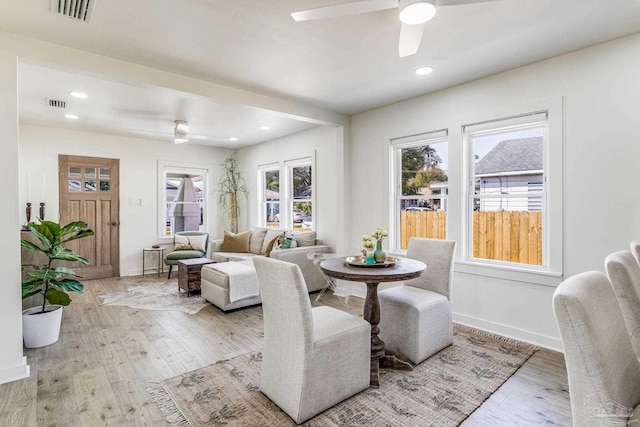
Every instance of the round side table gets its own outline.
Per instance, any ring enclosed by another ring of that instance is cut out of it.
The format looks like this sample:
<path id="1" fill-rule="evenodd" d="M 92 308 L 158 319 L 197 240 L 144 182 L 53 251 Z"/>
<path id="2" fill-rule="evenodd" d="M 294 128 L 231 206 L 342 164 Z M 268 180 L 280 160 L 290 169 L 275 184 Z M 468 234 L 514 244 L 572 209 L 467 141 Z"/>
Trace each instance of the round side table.
<path id="1" fill-rule="evenodd" d="M 161 273 L 164 273 L 163 265 L 164 254 L 165 248 L 163 247 L 155 248 L 151 247 L 143 248 L 143 277 L 146 271 L 155 271 L 159 278 Z M 146 266 L 146 256 L 148 252 L 151 253 L 155 253 L 156 258 L 156 264 L 148 268 Z"/>

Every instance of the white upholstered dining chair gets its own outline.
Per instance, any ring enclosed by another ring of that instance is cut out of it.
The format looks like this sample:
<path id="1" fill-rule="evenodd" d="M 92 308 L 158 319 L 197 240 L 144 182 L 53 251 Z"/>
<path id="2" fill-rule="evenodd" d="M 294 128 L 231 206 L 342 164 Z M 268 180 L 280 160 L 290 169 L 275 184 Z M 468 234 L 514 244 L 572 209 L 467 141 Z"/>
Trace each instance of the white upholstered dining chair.
<path id="1" fill-rule="evenodd" d="M 567 279 L 556 290 L 553 297 L 553 306 L 563 345 L 568 375 L 569 389 L 574 426 L 640 426 L 640 364 L 631 345 L 624 323 L 621 310 L 608 278 L 603 273 L 594 271 L 580 274 Z"/>
<path id="2" fill-rule="evenodd" d="M 370 377 L 370 367 L 371 329 L 370 324 L 361 318 L 326 306 L 312 308 L 307 288 L 301 272 L 297 265 L 265 257 L 255 257 L 254 262 L 258 278 L 263 308 L 265 344 L 261 369 L 260 390 L 299 424 L 345 399 L 369 387 Z"/>
<path id="3" fill-rule="evenodd" d="M 605 268 L 612 287 L 621 309 L 625 324 L 638 359 L 640 359 L 640 266 L 630 251 L 617 251 L 607 256 L 605 260 Z"/>
<path id="4" fill-rule="evenodd" d="M 640 239 L 637 239 L 630 242 L 630 250 L 634 257 L 640 266 Z"/>
<path id="5" fill-rule="evenodd" d="M 425 273 L 416 279 L 405 281 L 404 285 L 384 290 L 379 292 L 380 311 L 379 336 L 385 343 L 387 349 L 399 355 L 405 356 L 414 363 L 418 364 L 453 342 L 453 326 L 450 300 L 453 271 L 453 258 L 457 242 L 453 241 L 419 238 L 412 237 L 409 242 L 407 257 L 424 262 L 427 266 Z"/>

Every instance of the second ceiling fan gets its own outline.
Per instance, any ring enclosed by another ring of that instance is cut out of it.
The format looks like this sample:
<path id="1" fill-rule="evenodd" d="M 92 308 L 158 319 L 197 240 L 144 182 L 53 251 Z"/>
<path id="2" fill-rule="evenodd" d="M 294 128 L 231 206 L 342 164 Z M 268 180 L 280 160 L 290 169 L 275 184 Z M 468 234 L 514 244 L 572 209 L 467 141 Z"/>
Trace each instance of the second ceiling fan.
<path id="1" fill-rule="evenodd" d="M 436 7 L 461 5 L 487 2 L 496 0 L 362 0 L 358 1 L 312 9 L 293 13 L 291 15 L 295 21 L 315 20 L 373 12 L 388 9 L 399 8 L 399 18 L 402 23 L 399 42 L 399 57 L 406 57 L 415 54 L 420 46 L 427 21 L 434 17 L 436 13 Z"/>

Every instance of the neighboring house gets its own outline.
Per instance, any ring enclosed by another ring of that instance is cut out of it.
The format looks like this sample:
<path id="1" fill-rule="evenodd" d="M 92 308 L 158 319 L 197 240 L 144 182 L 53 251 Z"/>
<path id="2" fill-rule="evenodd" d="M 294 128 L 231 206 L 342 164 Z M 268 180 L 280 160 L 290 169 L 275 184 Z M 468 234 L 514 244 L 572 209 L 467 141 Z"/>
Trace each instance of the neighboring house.
<path id="1" fill-rule="evenodd" d="M 481 159 L 475 164 L 476 193 L 481 195 L 502 194 L 511 194 L 535 192 L 543 192 L 543 143 L 542 136 L 501 141 Z M 483 211 L 542 211 L 542 198 L 516 197 L 479 199 L 476 209 Z"/>

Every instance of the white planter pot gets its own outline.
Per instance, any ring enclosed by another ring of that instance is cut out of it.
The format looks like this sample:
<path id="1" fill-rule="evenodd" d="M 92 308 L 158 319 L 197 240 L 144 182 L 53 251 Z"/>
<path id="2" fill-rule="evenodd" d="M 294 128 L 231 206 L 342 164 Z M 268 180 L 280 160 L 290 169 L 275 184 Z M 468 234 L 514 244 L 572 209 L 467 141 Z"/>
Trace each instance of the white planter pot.
<path id="1" fill-rule="evenodd" d="M 24 344 L 26 348 L 37 348 L 46 346 L 54 343 L 58 340 L 60 331 L 63 307 L 59 305 L 46 305 L 44 313 L 40 313 L 42 306 L 33 307 L 25 310 L 22 313 L 23 334 Z"/>

